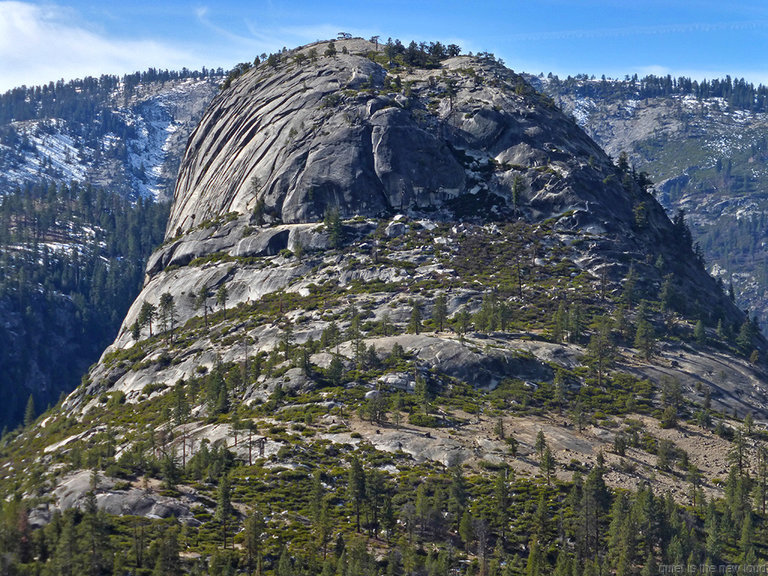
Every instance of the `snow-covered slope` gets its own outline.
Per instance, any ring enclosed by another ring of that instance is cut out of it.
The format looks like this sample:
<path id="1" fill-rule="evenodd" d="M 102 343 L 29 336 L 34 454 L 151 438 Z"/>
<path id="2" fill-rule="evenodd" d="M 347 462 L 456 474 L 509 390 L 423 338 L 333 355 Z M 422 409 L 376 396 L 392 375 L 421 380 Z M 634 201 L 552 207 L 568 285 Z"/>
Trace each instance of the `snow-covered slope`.
<path id="1" fill-rule="evenodd" d="M 170 199 L 180 158 L 189 135 L 218 89 L 221 78 L 217 77 L 188 78 L 162 82 L 152 82 L 126 88 L 123 82 L 101 102 L 83 102 L 95 110 L 90 120 L 84 122 L 82 117 L 51 117 L 42 113 L 38 118 L 13 121 L 0 126 L 0 193 L 28 181 L 36 181 L 44 178 L 62 182 L 76 180 L 119 190 L 130 197 L 149 196 L 159 199 Z"/>

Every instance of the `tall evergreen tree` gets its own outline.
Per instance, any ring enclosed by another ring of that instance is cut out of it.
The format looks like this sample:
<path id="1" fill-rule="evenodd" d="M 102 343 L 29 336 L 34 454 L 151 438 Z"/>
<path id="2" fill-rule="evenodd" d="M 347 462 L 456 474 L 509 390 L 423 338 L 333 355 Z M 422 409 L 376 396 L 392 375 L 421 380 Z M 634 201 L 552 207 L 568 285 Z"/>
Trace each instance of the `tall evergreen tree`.
<path id="1" fill-rule="evenodd" d="M 437 296 L 435 300 L 432 317 L 437 331 L 442 332 L 447 319 L 447 308 L 446 299 L 444 293 L 440 292 Z"/>
<path id="2" fill-rule="evenodd" d="M 206 328 L 208 325 L 208 300 L 210 297 L 210 292 L 207 286 L 203 285 L 200 289 L 196 296 L 194 296 L 194 309 L 197 310 L 202 309 L 204 314 L 204 321 Z"/>
<path id="3" fill-rule="evenodd" d="M 35 421 L 36 413 L 34 399 L 34 395 L 30 394 L 27 402 L 24 417 L 24 425 L 27 426 L 31 425 Z"/>
<path id="4" fill-rule="evenodd" d="M 634 343 L 636 348 L 638 348 L 646 360 L 650 359 L 655 349 L 655 337 L 653 328 L 647 318 L 647 305 L 644 300 L 637 309 L 637 325 L 635 339 Z"/>
<path id="5" fill-rule="evenodd" d="M 231 484 L 228 475 L 224 474 L 219 481 L 217 493 L 216 510 L 213 518 L 220 523 L 222 529 L 223 543 L 223 548 L 226 548 L 229 523 L 234 510 L 231 501 Z"/>
<path id="6" fill-rule="evenodd" d="M 222 308 L 225 318 L 226 314 L 227 308 L 226 308 L 229 297 L 229 291 L 226 284 L 221 284 L 216 294 L 216 303 Z"/>
<path id="7" fill-rule="evenodd" d="M 138 317 L 138 322 L 141 327 L 148 326 L 150 337 L 153 335 L 152 327 L 152 323 L 156 316 L 157 312 L 156 306 L 150 302 L 144 301 L 140 309 Z"/>
<path id="8" fill-rule="evenodd" d="M 176 318 L 177 313 L 173 294 L 166 292 L 161 295 L 159 305 L 159 314 L 161 329 L 168 334 L 169 339 L 173 341 L 173 332 L 175 328 Z"/>
<path id="9" fill-rule="evenodd" d="M 178 526 L 171 526 L 165 530 L 159 539 L 157 559 L 154 567 L 153 576 L 178 576 L 182 573 L 179 554 L 178 535 Z"/>
<path id="10" fill-rule="evenodd" d="M 419 335 L 423 327 L 422 326 L 422 317 L 420 309 L 418 304 L 414 301 L 412 301 L 412 305 L 409 323 L 408 322 L 407 329 L 408 333 L 416 334 Z"/>
<path id="11" fill-rule="evenodd" d="M 356 531 L 360 532 L 361 523 L 360 522 L 360 516 L 363 503 L 365 499 L 366 489 L 366 480 L 365 473 L 359 460 L 355 456 L 351 463 L 348 474 L 348 492 L 354 508 L 356 527 Z"/>
<path id="12" fill-rule="evenodd" d="M 244 525 L 244 535 L 245 563 L 250 574 L 254 574 L 261 575 L 261 571 L 264 541 L 264 534 L 266 527 L 262 516 L 258 510 L 253 510 L 246 518 Z"/>

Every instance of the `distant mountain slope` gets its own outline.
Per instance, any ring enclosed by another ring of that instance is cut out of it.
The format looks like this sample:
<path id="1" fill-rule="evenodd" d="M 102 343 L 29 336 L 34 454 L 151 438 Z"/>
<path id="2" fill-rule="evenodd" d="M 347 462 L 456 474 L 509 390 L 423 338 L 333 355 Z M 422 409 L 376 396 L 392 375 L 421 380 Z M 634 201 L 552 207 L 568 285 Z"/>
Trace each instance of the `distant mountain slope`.
<path id="1" fill-rule="evenodd" d="M 111 341 L 126 310 L 141 286 L 146 258 L 162 237 L 180 159 L 188 138 L 223 79 L 223 72 L 167 72 L 153 70 L 121 77 L 107 76 L 12 90 L 0 96 L 0 361 L 0 392 L 6 400 L 0 407 L 0 428 L 20 424 L 28 397 L 34 397 L 38 411 L 75 387 L 87 367 L 96 360 L 106 344 Z"/>
<path id="2" fill-rule="evenodd" d="M 150 196 L 162 200 L 169 199 L 174 185 L 179 161 L 189 134 L 218 89 L 223 77 L 223 71 L 181 72 L 150 71 L 121 77 L 112 76 L 54 83 L 39 87 L 14 89 L 0 96 L 0 193 L 28 181 L 38 181 L 43 177 L 60 183 L 75 180 L 102 186 L 132 198 Z"/>
<path id="3" fill-rule="evenodd" d="M 616 159 L 623 151 L 638 171 L 647 171 L 656 185 L 659 200 L 672 215 L 682 208 L 710 271 L 727 285 L 732 281 L 738 303 L 755 313 L 764 332 L 768 327 L 768 233 L 765 228 L 768 205 L 768 111 L 766 105 L 767 88 L 728 78 L 704 83 L 681 79 L 651 77 L 621 81 L 590 79 L 582 76 L 566 79 L 535 77 L 531 79 L 535 85 L 552 96 L 563 110 L 572 115 L 583 128 Z"/>

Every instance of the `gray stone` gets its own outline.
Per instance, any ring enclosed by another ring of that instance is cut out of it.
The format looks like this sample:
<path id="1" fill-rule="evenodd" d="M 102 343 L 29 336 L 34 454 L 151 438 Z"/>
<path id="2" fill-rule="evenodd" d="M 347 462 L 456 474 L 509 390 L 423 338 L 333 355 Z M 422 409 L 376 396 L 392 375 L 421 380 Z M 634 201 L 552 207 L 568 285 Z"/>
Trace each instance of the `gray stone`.
<path id="1" fill-rule="evenodd" d="M 278 254 L 282 250 L 288 248 L 290 230 L 286 229 L 272 229 L 241 239 L 232 251 L 232 255 L 236 257 L 271 256 Z"/>
<path id="2" fill-rule="evenodd" d="M 389 238 L 393 238 L 401 236 L 405 234 L 407 230 L 405 223 L 401 221 L 394 221 L 388 225 L 385 230 L 385 235 Z"/>

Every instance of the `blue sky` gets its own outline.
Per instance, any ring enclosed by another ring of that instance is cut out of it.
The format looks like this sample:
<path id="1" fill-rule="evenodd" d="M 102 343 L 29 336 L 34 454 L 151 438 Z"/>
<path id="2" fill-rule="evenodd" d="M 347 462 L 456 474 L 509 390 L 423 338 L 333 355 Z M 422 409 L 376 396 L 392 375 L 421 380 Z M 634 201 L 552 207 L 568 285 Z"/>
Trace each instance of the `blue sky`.
<path id="1" fill-rule="evenodd" d="M 0 2 L 0 92 L 22 84 L 33 85 L 53 80 L 104 74 L 121 74 L 151 67 L 162 68 L 230 67 L 255 55 L 331 37 L 342 31 L 366 37 L 399 38 L 407 43 L 410 39 L 458 43 L 466 51 L 491 51 L 516 71 L 554 73 L 562 76 L 584 73 L 614 77 L 650 73 L 712 78 L 729 75 L 768 85 L 768 2 L 761 0 L 727 2 L 658 0 L 547 0 L 465 1 L 373 0 L 258 1 L 220 0 L 216 2 L 152 1 Z"/>

